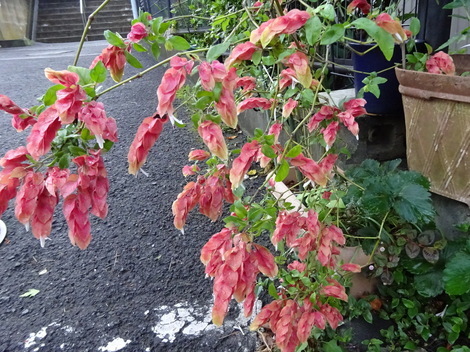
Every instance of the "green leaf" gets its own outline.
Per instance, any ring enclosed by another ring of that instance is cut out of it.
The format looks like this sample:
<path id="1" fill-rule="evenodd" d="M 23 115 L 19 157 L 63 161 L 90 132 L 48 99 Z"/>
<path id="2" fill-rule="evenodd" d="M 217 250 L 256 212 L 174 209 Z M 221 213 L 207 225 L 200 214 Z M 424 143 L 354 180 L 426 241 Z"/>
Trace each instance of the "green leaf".
<path id="1" fill-rule="evenodd" d="M 70 163 L 69 154 L 65 154 L 59 159 L 58 164 L 59 168 L 63 169 L 67 169 L 68 168 Z"/>
<path id="2" fill-rule="evenodd" d="M 44 105 L 49 106 L 53 104 L 54 104 L 57 99 L 56 93 L 57 91 L 65 88 L 63 85 L 59 84 L 56 85 L 52 86 L 46 91 L 47 92 L 43 95 L 42 100 L 44 104 Z"/>
<path id="3" fill-rule="evenodd" d="M 322 5 L 317 8 L 320 16 L 330 21 L 334 21 L 336 17 L 336 15 L 334 7 L 332 4 L 326 4 Z"/>
<path id="4" fill-rule="evenodd" d="M 215 101 L 217 102 L 219 101 L 222 90 L 223 87 L 221 82 L 216 82 L 212 92 L 213 92 L 213 96 Z"/>
<path id="5" fill-rule="evenodd" d="M 276 182 L 280 182 L 282 181 L 288 176 L 289 172 L 289 167 L 290 169 L 288 162 L 284 159 L 283 159 L 278 170 L 276 174 L 275 180 Z"/>
<path id="6" fill-rule="evenodd" d="M 413 308 L 415 307 L 415 303 L 411 300 L 404 298 L 402 298 L 402 302 L 405 307 L 408 308 Z"/>
<path id="7" fill-rule="evenodd" d="M 446 267 L 444 270 L 444 274 L 443 278 L 444 282 L 444 286 L 447 293 L 451 295 L 459 295 L 464 294 L 470 292 L 470 253 L 466 251 L 461 251 L 456 254 L 446 263 Z"/>
<path id="8" fill-rule="evenodd" d="M 277 157 L 276 153 L 274 151 L 271 147 L 267 145 L 263 145 L 261 150 L 264 155 L 269 158 L 273 159 Z"/>
<path id="9" fill-rule="evenodd" d="M 159 33 L 162 34 L 166 32 L 170 26 L 172 24 L 169 22 L 164 22 L 162 23 L 161 24 L 159 29 Z"/>
<path id="10" fill-rule="evenodd" d="M 393 207 L 397 214 L 407 221 L 413 223 L 417 223 L 421 221 L 427 222 L 432 221 L 435 213 L 429 192 L 425 188 L 420 185 L 414 184 L 406 184 L 399 189 L 398 196 L 394 203 Z"/>
<path id="11" fill-rule="evenodd" d="M 419 33 L 421 24 L 419 19 L 415 17 L 412 17 L 410 23 L 410 30 L 414 36 L 415 36 Z"/>
<path id="12" fill-rule="evenodd" d="M 33 297 L 37 295 L 40 291 L 41 290 L 34 289 L 30 289 L 24 293 L 23 294 L 18 297 L 20 297 L 24 298 L 25 297 Z"/>
<path id="13" fill-rule="evenodd" d="M 139 52 L 145 52 L 148 50 L 145 47 L 137 43 L 133 43 L 133 46 L 134 50 L 138 51 Z"/>
<path id="14" fill-rule="evenodd" d="M 299 155 L 302 151 L 302 147 L 301 145 L 297 145 L 292 148 L 286 153 L 285 157 L 292 158 L 293 158 Z"/>
<path id="15" fill-rule="evenodd" d="M 83 86 L 89 84 L 93 82 L 91 78 L 91 70 L 83 67 L 73 66 L 68 66 L 67 70 L 73 72 L 77 73 L 80 79 L 79 84 Z"/>
<path id="16" fill-rule="evenodd" d="M 125 49 L 124 54 L 125 52 L 126 61 L 132 66 L 136 68 L 143 68 L 143 66 L 138 59 L 127 51 Z"/>
<path id="17" fill-rule="evenodd" d="M 151 49 L 152 54 L 156 60 L 157 59 L 158 59 L 160 55 L 160 47 L 159 43 L 156 42 L 152 44 Z"/>
<path id="18" fill-rule="evenodd" d="M 421 275 L 416 275 L 414 278 L 414 286 L 419 294 L 424 297 L 435 297 L 443 292 L 444 285 L 443 282 L 443 273 L 440 271 L 434 271 Z"/>
<path id="19" fill-rule="evenodd" d="M 262 56 L 262 51 L 257 51 L 253 54 L 251 59 L 254 64 L 257 65 L 261 62 Z"/>
<path id="20" fill-rule="evenodd" d="M 375 22 L 367 18 L 360 18 L 352 22 L 352 25 L 358 29 L 362 29 L 366 31 L 369 36 L 371 36 L 378 45 L 387 60 L 390 61 L 393 55 L 395 42 L 391 34 L 387 32 L 382 28 L 378 26 Z"/>
<path id="21" fill-rule="evenodd" d="M 94 68 L 90 70 L 90 77 L 93 81 L 97 83 L 101 83 L 105 81 L 107 76 L 107 71 L 102 61 L 98 61 Z"/>
<path id="22" fill-rule="evenodd" d="M 151 21 L 151 27 L 154 34 L 158 34 L 160 33 L 160 29 L 163 19 L 163 17 L 157 17 Z"/>
<path id="23" fill-rule="evenodd" d="M 125 48 L 126 46 L 123 39 L 119 34 L 111 32 L 110 30 L 106 30 L 105 32 L 104 30 L 104 36 L 108 43 L 114 46 L 120 47 L 121 48 Z"/>
<path id="24" fill-rule="evenodd" d="M 78 156 L 85 155 L 86 153 L 86 151 L 82 148 L 75 146 L 69 146 L 68 148 L 72 155 L 74 156 Z"/>
<path id="25" fill-rule="evenodd" d="M 270 55 L 271 56 L 266 56 L 262 57 L 262 61 L 264 65 L 269 66 L 273 66 L 276 61 L 274 57 Z"/>
<path id="26" fill-rule="evenodd" d="M 234 211 L 237 216 L 238 217 L 242 219 L 246 218 L 247 216 L 247 210 L 243 204 L 240 200 L 237 200 L 233 205 Z"/>
<path id="27" fill-rule="evenodd" d="M 414 342 L 410 341 L 408 341 L 404 346 L 404 348 L 410 350 L 415 351 L 416 349 L 416 344 Z"/>
<path id="28" fill-rule="evenodd" d="M 276 287 L 275 286 L 273 282 L 271 281 L 269 284 L 268 289 L 268 293 L 275 299 L 279 299 L 279 298 Z"/>
<path id="29" fill-rule="evenodd" d="M 206 57 L 206 61 L 211 62 L 227 51 L 230 45 L 231 44 L 227 42 L 212 46 L 208 51 Z"/>
<path id="30" fill-rule="evenodd" d="M 190 44 L 182 37 L 178 36 L 173 36 L 168 39 L 168 40 L 172 45 L 175 50 L 183 51 L 188 49 L 190 48 Z"/>
<path id="31" fill-rule="evenodd" d="M 201 110 L 206 108 L 213 100 L 214 99 L 210 96 L 203 96 L 196 102 L 195 106 L 197 109 L 201 109 Z"/>
<path id="32" fill-rule="evenodd" d="M 323 344 L 323 347 L 322 351 L 325 352 L 343 352 L 343 349 L 339 346 L 338 345 L 336 340 L 332 340 L 328 342 Z"/>
<path id="33" fill-rule="evenodd" d="M 321 45 L 329 45 L 343 38 L 345 31 L 344 25 L 339 23 L 333 25 L 326 30 L 321 40 Z"/>
<path id="34" fill-rule="evenodd" d="M 317 16 L 313 16 L 306 22 L 305 27 L 305 32 L 307 41 L 309 45 L 313 45 L 319 41 L 321 33 L 322 27 L 322 23 L 319 17 Z"/>

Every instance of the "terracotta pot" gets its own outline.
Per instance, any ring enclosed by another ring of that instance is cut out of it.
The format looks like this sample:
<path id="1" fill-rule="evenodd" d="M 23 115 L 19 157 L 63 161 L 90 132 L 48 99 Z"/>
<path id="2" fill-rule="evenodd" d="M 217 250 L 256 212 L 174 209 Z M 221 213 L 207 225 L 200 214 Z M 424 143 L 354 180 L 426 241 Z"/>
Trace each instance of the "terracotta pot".
<path id="1" fill-rule="evenodd" d="M 397 77 L 400 83 L 399 89 L 402 95 L 405 114 L 407 151 L 407 158 L 409 169 L 421 172 L 431 180 L 431 191 L 465 203 L 470 206 L 470 77 L 440 75 L 400 69 L 396 69 Z M 470 62 L 470 55 L 466 55 L 464 59 L 459 59 L 468 66 Z"/>

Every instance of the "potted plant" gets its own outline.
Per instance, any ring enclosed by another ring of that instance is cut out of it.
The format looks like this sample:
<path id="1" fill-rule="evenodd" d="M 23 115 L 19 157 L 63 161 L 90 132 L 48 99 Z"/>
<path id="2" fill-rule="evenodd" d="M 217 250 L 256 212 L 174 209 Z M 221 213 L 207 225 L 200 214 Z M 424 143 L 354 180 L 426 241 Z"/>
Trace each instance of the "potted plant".
<path id="1" fill-rule="evenodd" d="M 30 132 L 26 145 L 6 153 L 0 161 L 0 211 L 5 211 L 9 200 L 16 198 L 15 215 L 22 224 L 31 225 L 33 234 L 43 246 L 50 231 L 56 205 L 62 199 L 71 242 L 84 250 L 91 241 L 90 213 L 105 218 L 108 209 L 106 200 L 109 184 L 102 154 L 109 150 L 117 140 L 115 119 L 107 117 L 99 97 L 161 66 L 169 64 L 157 88 L 158 104 L 156 111 L 143 119 L 130 146 L 128 155 L 129 173 L 136 175 L 140 173 L 150 151 L 167 124 L 185 128 L 174 105 L 176 95 L 191 74 L 199 78 L 187 100 L 195 103 L 191 120 L 206 149 L 188 150 L 189 165 L 183 167 L 183 174 L 191 178 L 172 205 L 175 228 L 182 231 L 192 211 L 198 206 L 200 212 L 213 221 L 219 220 L 225 210 L 224 203 L 229 203 L 231 213 L 223 219 L 220 232 L 213 235 L 202 248 L 200 257 L 207 275 L 214 278 L 214 302 L 212 314 L 214 324 L 222 325 L 232 298 L 243 303 L 245 315 L 250 316 L 260 291 L 264 289 L 271 298 L 253 320 L 252 330 L 268 326 L 276 335 L 276 344 L 283 351 L 289 352 L 309 346 L 318 350 L 325 345 L 319 338 L 321 331 L 336 329 L 343 319 L 342 303 L 349 299 L 345 286 L 351 272 L 361 272 L 361 264 L 337 261 L 336 256 L 347 240 L 338 215 L 342 196 L 336 193 L 333 199 L 325 188 L 331 183 L 339 154 L 347 152 L 336 142 L 340 125 L 357 137 L 359 127 L 355 119 L 365 113 L 365 99 L 351 99 L 338 106 L 327 104 L 320 96 L 328 78 L 328 54 L 333 43 L 346 40 L 346 28 L 362 28 L 373 37 L 378 35 L 388 38 L 377 42 L 387 57 L 393 50 L 393 34 L 385 32 L 372 20 L 336 23 L 336 8 L 328 1 L 303 10 L 284 8 L 281 1 L 258 2 L 240 12 L 239 22 L 223 42 L 206 49 L 191 50 L 188 41 L 168 33 L 168 23 L 145 12 L 135 19 L 127 39 L 106 30 L 105 36 L 109 44 L 88 68 L 72 66 L 60 71 L 46 68 L 46 76 L 53 84 L 32 109 L 21 108 L 5 96 L 0 95 L 0 108 L 12 115 L 15 128 Z M 251 189 L 242 184 L 252 165 L 272 168 L 275 182 L 283 181 L 293 168 L 303 175 L 295 186 L 323 200 L 311 203 L 304 213 L 288 202 L 280 202 L 271 195 L 271 179 Z M 222 128 L 237 128 L 239 113 L 250 109 L 266 110 L 269 117 L 269 128 L 258 130 L 244 145 L 231 148 Z M 157 58 L 164 47 L 178 52 L 133 76 L 123 79 L 127 63 L 137 68 L 143 66 L 130 51 L 149 51 Z M 316 158 L 312 156 L 310 146 L 318 144 L 325 148 L 323 154 Z M 101 85 L 109 76 L 117 83 L 102 90 Z M 91 16 L 89 22 L 110 1 L 106 0 Z M 216 60 L 228 49 L 230 53 L 224 62 Z M 288 139 L 281 145 L 278 138 L 283 130 Z M 385 228 L 383 224 L 379 229 L 379 237 Z M 78 62 L 80 48 L 73 63 Z"/>
<path id="2" fill-rule="evenodd" d="M 469 140 L 470 134 L 470 78 L 464 72 L 468 70 L 470 55 L 459 55 L 454 63 L 452 57 L 443 52 L 438 52 L 433 55 L 417 53 L 407 55 L 407 68 L 395 68 L 405 109 L 405 118 L 407 130 L 407 158 L 410 169 L 419 171 L 431 179 L 431 191 L 470 205 L 470 191 L 468 179 L 470 172 L 470 163 L 468 157 L 470 150 Z M 463 32 L 440 48 L 465 37 Z M 456 1 L 445 6 L 451 8 L 459 6 L 461 2 Z M 470 20 L 467 3 L 467 19 Z"/>

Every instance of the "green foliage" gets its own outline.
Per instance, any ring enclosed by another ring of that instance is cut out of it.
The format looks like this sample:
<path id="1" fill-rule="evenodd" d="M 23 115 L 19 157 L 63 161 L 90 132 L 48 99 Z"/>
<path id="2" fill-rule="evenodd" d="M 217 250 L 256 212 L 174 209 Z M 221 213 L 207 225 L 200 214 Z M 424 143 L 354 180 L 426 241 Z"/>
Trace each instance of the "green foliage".
<path id="1" fill-rule="evenodd" d="M 366 160 L 358 167 L 347 170 L 346 175 L 353 183 L 349 190 L 345 198 L 346 203 L 355 203 L 362 213 L 367 216 L 370 216 L 377 220 L 381 220 L 390 211 L 407 222 L 418 224 L 424 224 L 432 222 L 435 214 L 428 189 L 429 189 L 429 181 L 419 173 L 411 171 L 402 171 L 397 169 L 400 161 L 395 161 L 387 162 L 381 165 L 376 161 L 372 160 Z"/>

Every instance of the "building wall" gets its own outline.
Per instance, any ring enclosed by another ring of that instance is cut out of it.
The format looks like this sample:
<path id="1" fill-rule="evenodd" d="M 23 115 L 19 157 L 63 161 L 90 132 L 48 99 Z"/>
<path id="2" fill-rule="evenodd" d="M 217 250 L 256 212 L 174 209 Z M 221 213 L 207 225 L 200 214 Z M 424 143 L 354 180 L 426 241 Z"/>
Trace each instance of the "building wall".
<path id="1" fill-rule="evenodd" d="M 0 40 L 17 40 L 26 39 L 28 36 L 28 30 L 29 26 L 28 22 L 30 18 L 30 0 L 0 0 Z"/>

